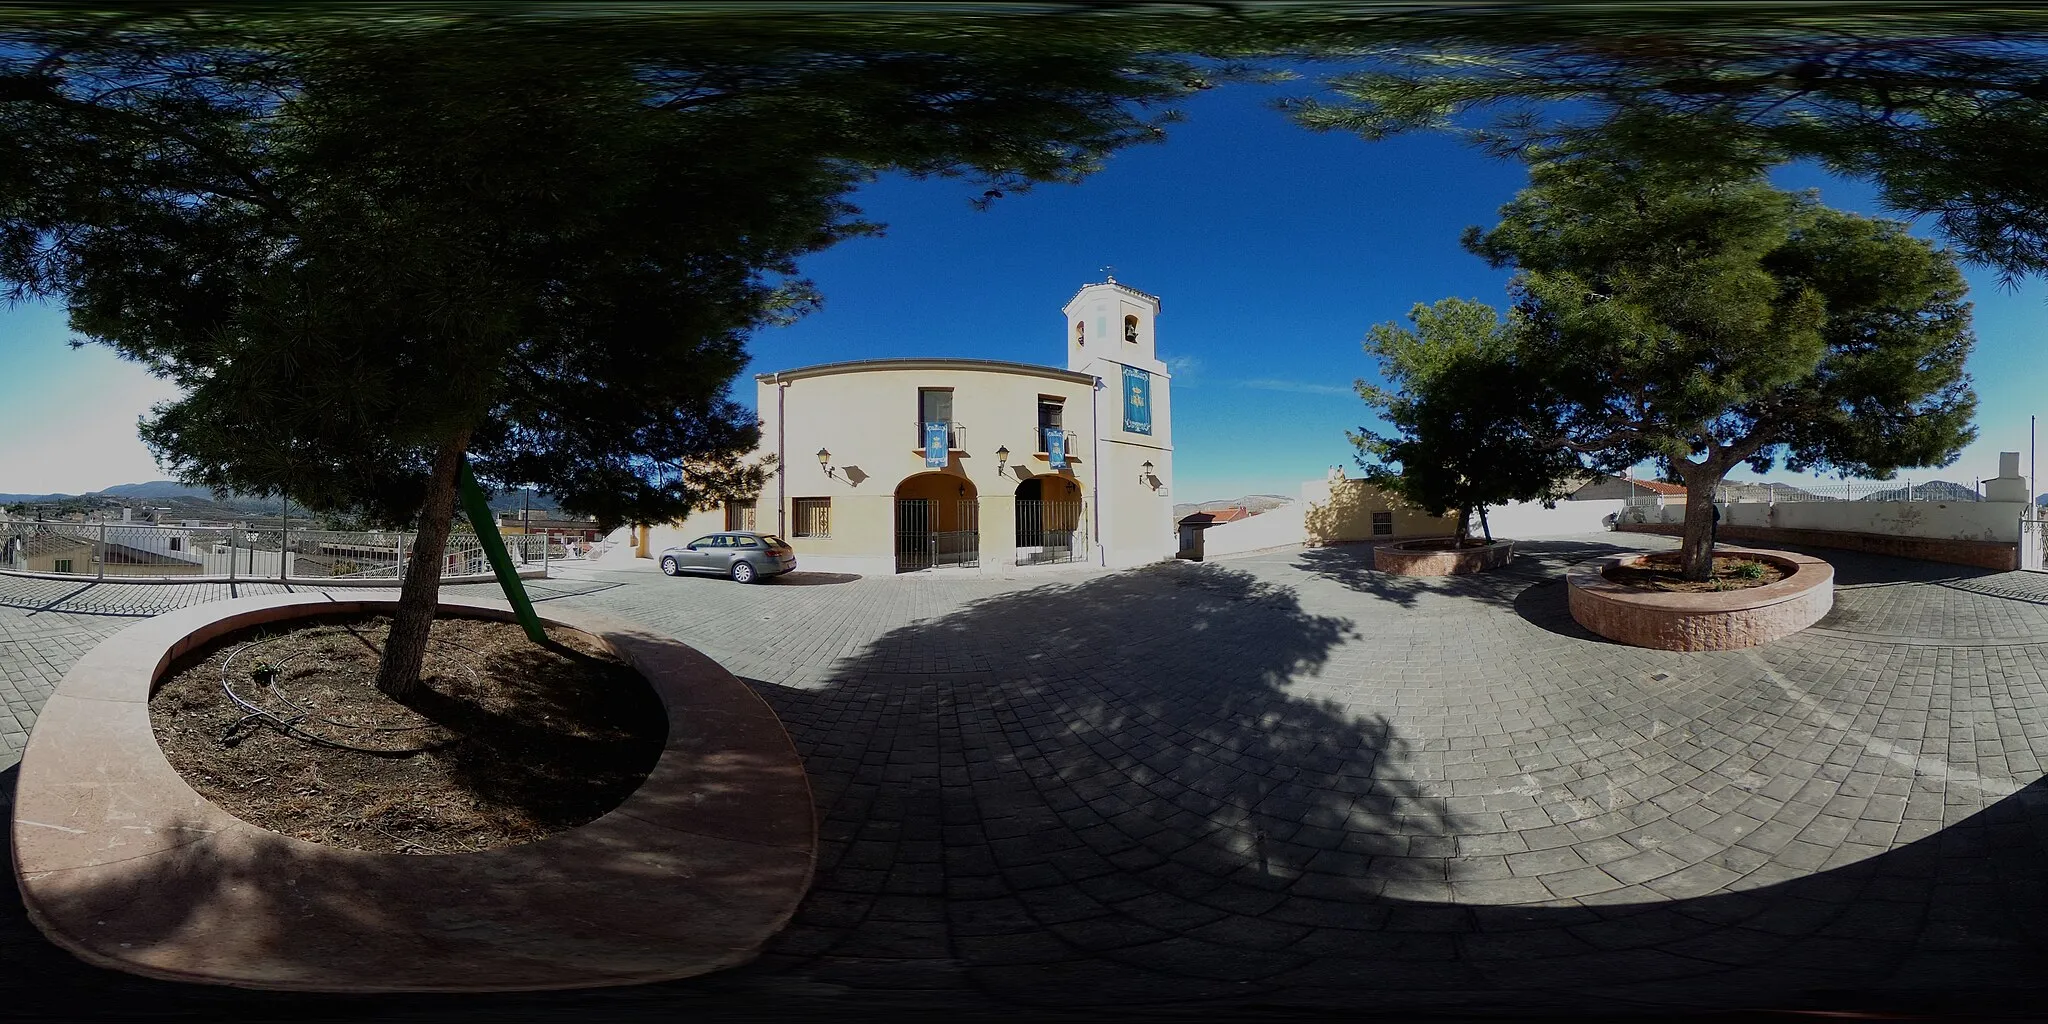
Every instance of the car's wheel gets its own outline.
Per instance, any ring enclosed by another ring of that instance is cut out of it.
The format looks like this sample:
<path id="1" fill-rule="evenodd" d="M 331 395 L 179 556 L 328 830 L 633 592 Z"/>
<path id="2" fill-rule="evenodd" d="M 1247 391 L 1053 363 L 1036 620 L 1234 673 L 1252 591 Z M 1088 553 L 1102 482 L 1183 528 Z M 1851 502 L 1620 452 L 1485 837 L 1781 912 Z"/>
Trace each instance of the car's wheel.
<path id="1" fill-rule="evenodd" d="M 681 574 L 679 563 L 674 557 L 665 557 L 661 559 L 660 566 L 662 572 L 666 575 L 673 577 Z"/>
<path id="2" fill-rule="evenodd" d="M 751 563 L 744 561 L 738 561 L 732 566 L 731 575 L 734 581 L 744 584 L 753 582 L 756 577 L 756 570 Z"/>

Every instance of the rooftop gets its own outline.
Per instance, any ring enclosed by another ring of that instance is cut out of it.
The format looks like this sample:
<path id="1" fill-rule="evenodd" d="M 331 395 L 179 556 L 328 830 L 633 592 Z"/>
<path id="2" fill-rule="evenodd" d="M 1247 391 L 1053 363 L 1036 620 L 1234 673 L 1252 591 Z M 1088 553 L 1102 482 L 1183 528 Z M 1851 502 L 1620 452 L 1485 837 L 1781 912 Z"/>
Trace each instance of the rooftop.
<path id="1" fill-rule="evenodd" d="M 1074 300 L 1089 288 L 1107 285 L 1117 289 L 1148 300 L 1152 302 L 1163 310 L 1163 301 L 1157 296 L 1118 282 L 1111 276 L 1107 280 L 1084 285 L 1074 294 L 1066 305 L 1070 306 Z"/>
<path id="2" fill-rule="evenodd" d="M 855 360 L 814 365 L 756 375 L 757 382 L 770 383 L 827 375 L 871 371 L 931 370 L 960 370 L 1008 373 L 1051 378 L 1092 385 L 1096 379 L 1091 375 L 1044 365 L 997 360 L 962 358 L 918 358 L 914 357 Z"/>

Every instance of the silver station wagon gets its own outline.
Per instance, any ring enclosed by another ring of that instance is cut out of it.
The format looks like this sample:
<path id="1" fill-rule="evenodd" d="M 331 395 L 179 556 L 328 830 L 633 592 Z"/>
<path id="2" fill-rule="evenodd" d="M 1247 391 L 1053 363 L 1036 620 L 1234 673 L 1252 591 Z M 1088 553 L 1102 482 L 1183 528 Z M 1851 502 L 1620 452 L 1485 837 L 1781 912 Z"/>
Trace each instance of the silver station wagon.
<path id="1" fill-rule="evenodd" d="M 749 583 L 795 570 L 796 560 L 793 549 L 778 536 L 752 531 L 727 531 L 705 535 L 685 545 L 665 548 L 661 553 L 659 563 L 662 573 L 671 576 L 690 574 L 725 576 L 739 583 Z"/>

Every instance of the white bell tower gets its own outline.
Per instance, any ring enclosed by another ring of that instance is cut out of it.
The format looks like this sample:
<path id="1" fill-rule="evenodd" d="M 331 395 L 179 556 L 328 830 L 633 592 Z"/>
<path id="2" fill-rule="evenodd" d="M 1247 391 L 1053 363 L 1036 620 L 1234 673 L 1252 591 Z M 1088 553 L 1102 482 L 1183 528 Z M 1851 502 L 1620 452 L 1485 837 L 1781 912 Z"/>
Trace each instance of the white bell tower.
<path id="1" fill-rule="evenodd" d="M 1086 285 L 1066 304 L 1068 368 L 1085 373 L 1090 362 L 1106 361 L 1138 367 L 1163 375 L 1166 367 L 1157 357 L 1155 326 L 1162 307 L 1158 297 L 1121 284 L 1110 275 L 1104 283 Z"/>
<path id="2" fill-rule="evenodd" d="M 1171 427 L 1170 377 L 1157 352 L 1156 325 L 1162 306 L 1158 297 L 1120 283 L 1108 273 L 1104 282 L 1083 286 L 1063 308 L 1069 369 L 1098 378 L 1091 418 L 1091 446 L 1100 454 L 1091 458 L 1089 499 L 1095 506 L 1097 552 L 1106 565 L 1126 566 L 1173 558 L 1179 544 L 1172 513 L 1173 449 Z"/>

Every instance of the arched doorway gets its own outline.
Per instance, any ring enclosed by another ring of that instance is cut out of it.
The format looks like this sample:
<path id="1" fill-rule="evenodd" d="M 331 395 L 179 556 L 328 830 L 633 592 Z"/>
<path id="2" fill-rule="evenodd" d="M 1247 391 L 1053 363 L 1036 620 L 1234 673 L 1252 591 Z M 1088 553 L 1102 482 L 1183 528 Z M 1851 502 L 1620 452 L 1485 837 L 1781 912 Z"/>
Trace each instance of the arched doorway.
<path id="1" fill-rule="evenodd" d="M 1069 476 L 1039 473 L 1023 481 L 1016 488 L 1016 564 L 1023 565 L 1074 561 L 1077 552 L 1085 548 L 1083 504 L 1079 484 Z"/>
<path id="2" fill-rule="evenodd" d="M 896 571 L 905 572 L 942 565 L 979 566 L 978 493 L 974 484 L 961 475 L 933 472 L 913 475 L 900 482 L 895 491 L 895 533 Z"/>

